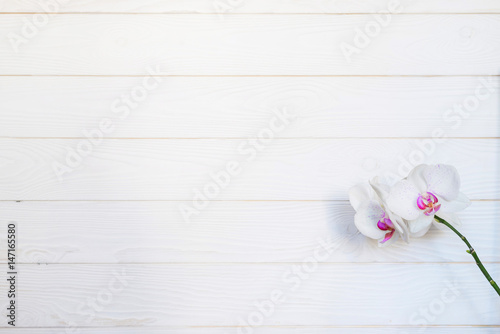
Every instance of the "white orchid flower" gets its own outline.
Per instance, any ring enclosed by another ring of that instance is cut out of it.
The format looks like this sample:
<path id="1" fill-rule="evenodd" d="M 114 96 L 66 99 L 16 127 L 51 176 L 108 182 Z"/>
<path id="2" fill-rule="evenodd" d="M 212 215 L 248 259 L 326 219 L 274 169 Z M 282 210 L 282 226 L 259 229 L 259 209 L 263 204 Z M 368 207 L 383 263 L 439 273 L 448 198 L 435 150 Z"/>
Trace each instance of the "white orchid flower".
<path id="1" fill-rule="evenodd" d="M 355 225 L 362 234 L 370 238 L 378 240 L 378 246 L 386 246 L 394 242 L 400 234 L 407 241 L 407 230 L 406 226 L 401 218 L 388 210 L 385 201 L 388 195 L 388 187 L 378 183 L 375 178 L 370 184 L 360 184 L 350 189 L 349 194 L 349 199 L 352 206 L 356 212 L 354 219 Z"/>
<path id="2" fill-rule="evenodd" d="M 350 189 L 349 194 L 350 202 L 356 212 L 354 219 L 355 225 L 362 234 L 370 238 L 378 240 L 378 246 L 385 246 L 394 242 L 401 235 L 407 243 L 409 236 L 418 237 L 424 235 L 433 223 L 439 228 L 447 228 L 454 232 L 468 247 L 467 251 L 473 258 L 486 279 L 500 297 L 500 287 L 492 278 L 482 263 L 477 253 L 467 239 L 454 226 L 459 222 L 454 212 L 464 209 L 470 205 L 468 198 L 460 192 L 460 178 L 457 171 L 453 166 L 439 164 L 437 165 L 419 165 L 412 170 L 406 179 L 401 180 L 391 188 L 384 184 L 379 183 L 377 179 L 373 179 L 369 184 L 360 184 Z"/>
<path id="3" fill-rule="evenodd" d="M 416 237 L 422 236 L 428 231 L 434 220 L 436 213 L 445 216 L 456 224 L 458 220 L 452 213 L 462 210 L 470 205 L 470 201 L 464 194 L 459 191 L 460 187 L 460 177 L 455 167 L 448 165 L 439 164 L 437 165 L 419 165 L 412 170 L 406 179 L 400 181 L 392 187 L 387 198 L 387 204 L 390 210 L 407 221 L 411 236 Z M 436 226 L 441 225 L 436 223 Z"/>

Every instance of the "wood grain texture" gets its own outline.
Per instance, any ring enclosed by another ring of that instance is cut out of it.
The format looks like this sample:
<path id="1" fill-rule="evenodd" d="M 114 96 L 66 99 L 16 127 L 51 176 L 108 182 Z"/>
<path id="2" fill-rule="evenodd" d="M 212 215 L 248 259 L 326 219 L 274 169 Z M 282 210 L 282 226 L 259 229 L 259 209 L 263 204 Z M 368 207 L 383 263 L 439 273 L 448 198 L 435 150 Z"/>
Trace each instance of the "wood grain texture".
<path id="1" fill-rule="evenodd" d="M 398 172 L 404 173 L 411 168 L 409 161 L 432 163 L 448 163 L 456 166 L 462 177 L 462 189 L 471 199 L 500 199 L 500 186 L 498 176 L 498 139 L 449 139 L 444 143 L 432 145 L 431 140 L 345 139 L 312 139 L 308 140 L 278 139 L 250 144 L 248 140 L 102 140 L 99 145 L 89 145 L 89 141 L 54 139 L 41 140 L 25 139 L 5 139 L 0 141 L 0 200 L 192 200 L 200 197 L 197 193 L 210 200 L 346 200 L 349 188 L 376 175 L 399 179 Z M 217 176 L 227 171 L 229 162 L 237 163 L 239 173 L 229 177 Z M 68 161 L 73 170 L 61 175 L 60 171 Z M 83 152 L 79 160 L 72 155 L 79 150 Z M 216 186 L 214 179 L 218 179 L 224 186 Z M 424 151 L 433 153 L 426 157 Z"/>
<path id="2" fill-rule="evenodd" d="M 309 0 L 305 1 L 279 0 L 212 0 L 171 0 L 167 1 L 153 0 L 83 0 L 76 2 L 60 0 L 61 5 L 57 7 L 52 6 L 47 9 L 41 6 L 43 2 L 32 0 L 20 0 L 16 1 L 0 0 L 0 12 L 62 12 L 79 13 L 83 12 L 100 13 L 106 12 L 121 13 L 367 13 L 376 12 L 387 8 L 388 1 L 382 0 L 363 1 L 359 0 Z M 500 6 L 498 1 L 492 0 L 422 0 L 418 1 L 400 0 L 402 13 L 479 13 L 500 12 Z"/>
<path id="3" fill-rule="evenodd" d="M 495 32 L 500 30 L 500 15 L 403 15 L 393 19 L 370 43 L 348 61 L 341 49 L 342 42 L 353 44 L 357 28 L 363 29 L 368 22 L 377 22 L 369 15 L 344 15 L 334 17 L 327 15 L 244 15 L 227 16 L 224 20 L 212 15 L 76 15 L 56 15 L 50 18 L 48 23 L 15 51 L 9 38 L 0 39 L 0 75 L 144 75 L 148 66 L 159 67 L 163 73 L 175 75 L 460 75 L 483 75 L 498 74 L 499 69 L 497 60 L 500 56 L 500 40 Z M 4 15 L 0 27 L 0 35 L 21 34 L 23 27 L 23 15 Z"/>
<path id="4" fill-rule="evenodd" d="M 18 226 L 18 262 L 47 264 L 68 263 L 115 263 L 254 262 L 302 262 L 325 244 L 331 244 L 338 248 L 322 262 L 362 263 L 367 262 L 473 262 L 472 257 L 466 253 L 464 244 L 451 232 L 432 229 L 425 237 L 411 240 L 409 245 L 399 241 L 390 247 L 380 248 L 372 241 L 359 234 L 353 224 L 353 210 L 347 202 L 215 202 L 195 224 L 188 224 L 179 218 L 178 202 L 1 202 L 0 207 L 3 222 L 16 221 Z M 499 234 L 500 202 L 474 202 L 471 207 L 460 214 L 463 225 L 459 228 L 474 246 L 483 261 L 500 261 L 500 246 L 496 240 Z M 0 252 L 0 262 L 6 263 L 6 252 Z M 5 245 L 6 233 L 0 233 L 0 243 Z"/>
<path id="5" fill-rule="evenodd" d="M 235 264 L 227 265 L 143 265 L 19 265 L 18 295 L 19 315 L 18 327 L 64 327 L 70 325 L 83 327 L 106 326 L 241 326 L 240 319 L 246 319 L 258 309 L 254 304 L 270 298 L 272 291 L 280 290 L 282 294 L 271 315 L 257 323 L 264 325 L 319 326 L 336 325 L 422 325 L 421 309 L 439 309 L 426 323 L 430 325 L 500 325 L 498 296 L 492 293 L 491 287 L 473 264 L 462 264 L 362 264 L 320 264 L 306 272 L 291 265 Z M 490 266 L 490 271 L 494 277 L 500 274 L 499 266 Z M 374 285 L 381 282 L 388 289 L 373 289 Z M 5 289 L 6 279 L 1 279 L 0 288 Z M 300 270 L 301 280 L 294 270 Z M 6 296 L 1 295 L 3 306 Z M 372 310 L 385 309 L 383 313 Z M 450 283 L 457 290 L 449 289 Z"/>
<path id="6" fill-rule="evenodd" d="M 388 8 L 387 0 L 188 0 L 74 0 L 57 7 L 33 0 L 0 1 L 0 230 L 0 264 L 6 264 L 5 225 L 9 220 L 18 222 L 18 327 L 19 334 L 75 333 L 92 334 L 220 334 L 435 333 L 498 333 L 500 329 L 500 303 L 457 237 L 449 232 L 435 230 L 407 245 L 399 243 L 383 250 L 357 233 L 352 224 L 353 212 L 346 200 L 348 188 L 377 174 L 407 169 L 400 161 L 415 158 L 431 163 L 449 163 L 458 166 L 465 193 L 477 201 L 462 214 L 462 232 L 471 240 L 493 277 L 500 278 L 498 234 L 500 213 L 499 148 L 499 115 L 500 3 L 495 0 L 402 0 L 402 15 L 391 15 L 391 21 L 349 60 L 341 53 L 342 42 L 353 45 L 357 31 L 378 20 L 372 13 Z M 240 162 L 243 171 L 187 224 L 178 208 L 192 204 L 195 193 L 214 181 L 209 174 L 222 171 L 230 160 Z M 161 68 L 161 84 L 124 119 L 118 117 L 112 104 L 133 92 L 143 81 L 149 66 Z M 269 130 L 271 120 L 282 108 L 298 113 L 299 118 L 274 135 L 278 139 L 262 144 L 255 160 L 248 161 L 253 138 Z M 262 323 L 263 327 L 248 331 L 242 327 L 258 309 L 256 305 L 277 289 L 286 297 Z M 456 109 L 474 96 L 483 76 L 493 75 L 488 97 L 470 115 L 458 117 Z M 53 166 L 79 147 L 91 150 L 59 180 Z M 104 117 L 112 120 L 114 128 L 95 144 L 79 139 L 98 127 Z M 431 137 L 436 129 L 453 138 L 441 144 L 411 137 Z M 6 308 L 7 277 L 0 270 L 0 307 Z M 28 38 L 16 51 L 11 44 L 12 33 Z M 31 21 L 48 19 L 28 37 Z M 331 246 L 331 253 L 316 260 L 325 243 Z M 0 321 L 0 333 L 14 332 Z"/>
<path id="7" fill-rule="evenodd" d="M 379 334 L 414 334 L 421 333 L 424 328 L 426 334 L 491 334 L 498 333 L 499 326 L 483 326 L 479 327 L 467 326 L 455 326 L 451 327 L 443 326 L 411 327 L 389 327 L 385 326 L 381 327 L 335 327 L 331 326 L 325 327 L 317 326 L 319 327 L 303 327 L 283 326 L 282 328 L 276 327 L 264 326 L 254 329 L 254 333 L 262 334 L 266 333 L 271 334 L 335 334 L 339 333 L 344 334 L 358 334 L 362 333 Z M 146 327 L 123 327 L 111 328 L 79 328 L 78 333 L 85 334 L 192 334 L 225 334 L 238 333 L 238 327 L 222 327 L 218 328 L 210 327 L 160 327 L 156 328 Z M 22 328 L 18 328 L 14 331 L 18 334 L 52 334 L 61 332 L 61 328 L 38 328 L 34 329 Z M 12 333 L 11 329 L 0 329 L 0 333 Z"/>
<path id="8" fill-rule="evenodd" d="M 0 98 L 2 105 L 0 112 L 0 137 L 84 137 L 84 131 L 97 127 L 102 118 L 111 118 L 117 125 L 114 131 L 105 135 L 109 138 L 242 138 L 254 136 L 255 132 L 268 125 L 275 112 L 284 108 L 298 113 L 301 117 L 283 132 L 280 137 L 298 138 L 379 137 L 431 137 L 434 129 L 440 127 L 450 137 L 500 137 L 498 108 L 500 95 L 500 77 L 365 77 L 291 78 L 269 77 L 174 77 L 166 78 L 134 109 L 129 108 L 130 114 L 123 119 L 124 112 L 115 113 L 116 108 L 123 108 L 122 96 L 129 96 L 144 78 L 124 77 L 0 77 Z M 487 95 L 470 112 L 463 106 L 471 102 L 477 93 Z M 379 108 L 384 112 L 375 114 Z M 457 104 L 463 113 L 456 109 Z"/>

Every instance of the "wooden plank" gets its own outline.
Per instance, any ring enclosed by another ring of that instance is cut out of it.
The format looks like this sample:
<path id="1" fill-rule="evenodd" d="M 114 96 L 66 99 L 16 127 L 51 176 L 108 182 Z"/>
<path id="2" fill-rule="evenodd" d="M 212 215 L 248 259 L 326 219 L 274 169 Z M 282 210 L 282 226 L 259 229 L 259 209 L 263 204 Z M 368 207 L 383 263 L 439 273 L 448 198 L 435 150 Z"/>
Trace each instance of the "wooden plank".
<path id="1" fill-rule="evenodd" d="M 197 200 L 198 219 L 212 200 L 346 200 L 349 187 L 378 175 L 395 178 L 405 174 L 411 167 L 409 162 L 448 163 L 456 166 L 461 174 L 463 191 L 472 199 L 500 199 L 500 186 L 498 176 L 498 139 L 449 139 L 443 143 L 436 143 L 430 140 L 378 139 L 312 139 L 308 140 L 280 139 L 265 139 L 225 140 L 96 140 L 93 145 L 89 140 L 39 139 L 5 139 L 0 141 L 0 200 Z"/>
<path id="2" fill-rule="evenodd" d="M 145 75 L 148 67 L 159 68 L 162 73 L 174 75 L 460 75 L 482 75 L 497 74 L 500 49 L 496 32 L 500 30 L 500 15 L 400 15 L 377 33 L 371 33 L 370 41 L 356 43 L 358 50 L 348 58 L 345 44 L 355 45 L 356 31 L 379 23 L 371 15 L 342 15 L 333 17 L 328 15 L 231 15 L 222 20 L 213 15 L 55 15 L 47 19 L 46 24 L 22 40 L 12 34 L 20 35 L 28 24 L 24 15 L 4 15 L 0 27 L 0 35 L 13 37 L 0 39 L 0 75 Z"/>
<path id="3" fill-rule="evenodd" d="M 17 284 L 19 315 L 17 327 L 65 327 L 69 325 L 82 327 L 109 326 L 244 326 L 246 320 L 256 318 L 254 324 L 287 326 L 370 325 L 443 325 L 500 325 L 498 297 L 474 264 L 371 264 L 319 264 L 315 266 L 305 265 L 307 272 L 301 269 L 303 264 L 291 265 L 238 264 L 212 265 L 18 265 L 19 275 Z M 253 312 L 260 312 L 254 303 L 274 298 L 277 290 L 281 291 L 280 299 L 275 302 L 274 312 L 260 320 Z M 498 277 L 500 273 L 498 266 L 489 266 L 491 274 Z M 1 279 L 0 286 L 4 292 L 8 281 Z M 389 287 L 385 289 L 373 289 L 380 284 Z M 422 316 L 425 312 L 429 313 L 427 322 Z M 2 306 L 7 296 L 2 294 Z"/>
<path id="4" fill-rule="evenodd" d="M 432 334 L 491 334 L 498 333 L 499 328 L 496 326 L 465 326 L 459 327 L 455 326 L 451 327 L 441 326 L 436 327 L 432 326 L 422 327 L 360 327 L 356 328 L 348 327 L 297 327 L 287 326 L 282 328 L 272 327 L 265 327 L 257 328 L 252 332 L 257 333 L 282 334 L 329 334 L 333 333 L 350 334 L 368 333 L 375 334 L 413 334 L 422 333 L 422 329 L 425 328 L 425 333 Z M 79 328 L 77 333 L 86 334 L 219 334 L 238 333 L 238 327 L 224 327 L 220 328 L 208 327 L 161 327 L 157 328 L 143 327 L 124 327 L 112 328 L 108 327 L 106 328 Z M 58 333 L 59 328 L 16 328 L 16 334 L 51 334 Z M 0 333 L 12 333 L 12 329 L 0 329 Z"/>
<path id="5" fill-rule="evenodd" d="M 365 77 L 291 78 L 269 77 L 168 77 L 141 102 L 126 116 L 124 112 L 115 113 L 116 108 L 126 106 L 120 97 L 129 95 L 144 78 L 127 77 L 0 77 L 0 98 L 3 107 L 0 113 L 0 137 L 84 137 L 83 131 L 97 126 L 103 117 L 112 118 L 117 125 L 115 130 L 105 135 L 109 138 L 246 138 L 254 135 L 256 131 L 267 125 L 276 111 L 285 108 L 298 113 L 300 117 L 279 136 L 288 138 L 317 137 L 431 137 L 434 129 L 440 127 L 451 137 L 500 137 L 498 105 L 500 105 L 500 77 Z M 476 92 L 485 96 L 481 101 L 476 98 Z M 475 100 L 479 102 L 474 105 L 467 105 Z"/>
<path id="6" fill-rule="evenodd" d="M 75 2 L 59 0 L 59 5 L 44 6 L 44 2 L 32 0 L 15 1 L 1 0 L 0 5 L 1 12 L 55 12 L 78 13 L 88 12 L 95 13 L 111 12 L 116 13 L 373 13 L 388 8 L 388 1 L 382 0 L 363 1 L 341 0 L 310 0 L 306 1 L 274 0 L 222 0 L 218 1 L 194 0 L 171 0 L 167 1 L 151 0 L 88 0 Z M 500 6 L 497 0 L 442 0 L 438 1 L 426 0 L 414 1 L 400 0 L 402 13 L 479 13 L 500 12 Z"/>
<path id="7" fill-rule="evenodd" d="M 152 263 L 217 262 L 300 262 L 313 254 L 320 240 L 324 243 L 330 242 L 338 246 L 339 250 L 331 254 L 325 262 L 473 262 L 472 257 L 464 251 L 466 246 L 451 232 L 432 229 L 424 238 L 412 239 L 410 246 L 400 241 L 390 247 L 379 248 L 376 243 L 358 234 L 352 223 L 354 213 L 347 202 L 215 202 L 194 225 L 186 224 L 179 216 L 177 202 L 2 202 L 0 208 L 4 230 L 8 221 L 17 222 L 18 244 L 17 261 L 21 263 L 55 264 L 60 263 Z M 463 225 L 460 229 L 475 247 L 482 261 L 500 261 L 500 246 L 496 240 L 499 234 L 500 202 L 474 202 L 472 206 L 460 214 Z M 6 245 L 6 233 L 0 233 L 0 243 Z M 6 263 L 6 252 L 0 252 L 0 262 Z"/>

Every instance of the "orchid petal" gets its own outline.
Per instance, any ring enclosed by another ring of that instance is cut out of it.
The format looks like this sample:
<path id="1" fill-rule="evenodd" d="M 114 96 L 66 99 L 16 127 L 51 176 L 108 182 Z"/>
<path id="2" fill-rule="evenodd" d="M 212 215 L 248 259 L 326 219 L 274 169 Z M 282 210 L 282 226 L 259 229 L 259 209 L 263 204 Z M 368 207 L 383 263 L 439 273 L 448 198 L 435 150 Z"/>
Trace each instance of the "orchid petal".
<path id="1" fill-rule="evenodd" d="M 448 165 L 441 164 L 437 165 L 429 166 L 425 171 L 425 179 L 427 183 L 428 192 L 429 191 L 443 198 L 448 201 L 454 200 L 458 196 L 459 192 L 460 184 L 460 178 L 458 172 L 454 166 Z"/>
<path id="2" fill-rule="evenodd" d="M 386 185 L 382 183 L 379 182 L 379 178 L 378 177 L 374 177 L 369 183 L 372 188 L 382 202 L 385 202 L 389 194 L 390 188 Z"/>
<path id="3" fill-rule="evenodd" d="M 432 223 L 428 225 L 426 225 L 428 226 L 422 229 L 418 232 L 416 233 L 412 233 L 411 236 L 413 238 L 417 238 L 421 237 L 427 233 L 431 227 L 432 225 Z M 436 221 L 434 220 L 431 221 L 434 222 Z"/>
<path id="4" fill-rule="evenodd" d="M 353 210 L 358 211 L 359 207 L 364 203 L 370 201 L 373 197 L 373 190 L 369 185 L 365 183 L 361 183 L 353 187 L 349 190 L 349 199 L 351 206 L 355 209 Z"/>
<path id="5" fill-rule="evenodd" d="M 417 200 L 419 193 L 416 187 L 410 182 L 406 180 L 403 180 L 394 185 L 387 199 L 387 204 L 390 210 L 403 218 L 408 220 L 412 220 L 417 219 L 421 212 L 417 205 Z"/>
<path id="6" fill-rule="evenodd" d="M 452 201 L 447 201 L 441 198 L 439 198 L 439 203 L 441 204 L 441 208 L 439 212 L 441 216 L 441 213 L 450 213 L 460 211 L 468 207 L 471 203 L 469 199 L 467 198 L 465 194 L 461 193 L 459 193 L 459 195 Z"/>
<path id="7" fill-rule="evenodd" d="M 427 190 L 427 182 L 425 178 L 425 172 L 429 166 L 424 164 L 422 164 L 417 166 L 411 171 L 406 179 L 410 182 L 415 186 L 419 193 L 425 193 Z"/>
<path id="8" fill-rule="evenodd" d="M 443 219 L 445 220 L 453 226 L 455 227 L 459 227 L 461 226 L 461 222 L 457 214 L 451 213 L 442 213 L 440 212 L 438 216 Z M 433 225 L 437 228 L 444 231 L 449 231 L 449 228 L 443 224 L 438 222 L 435 220 L 433 220 Z"/>
<path id="9" fill-rule="evenodd" d="M 378 202 L 372 200 L 364 203 L 360 206 L 354 218 L 355 225 L 362 234 L 370 238 L 375 239 L 379 239 L 384 237 L 386 232 L 381 230 L 377 226 L 378 221 L 383 217 L 384 211 L 378 203 Z"/>
<path id="10" fill-rule="evenodd" d="M 433 220 L 434 220 L 434 215 L 427 216 L 425 215 L 420 215 L 417 219 L 409 221 L 408 223 L 410 231 L 410 232 L 412 236 L 419 235 L 419 236 L 425 234 L 431 225 Z M 425 230 L 426 231 L 422 234 L 420 233 Z"/>
<path id="11" fill-rule="evenodd" d="M 387 214 L 394 225 L 396 230 L 400 233 L 402 237 L 405 242 L 409 242 L 409 237 L 408 239 L 409 232 L 407 224 L 404 222 L 402 218 L 396 215 L 389 210 L 385 212 Z"/>

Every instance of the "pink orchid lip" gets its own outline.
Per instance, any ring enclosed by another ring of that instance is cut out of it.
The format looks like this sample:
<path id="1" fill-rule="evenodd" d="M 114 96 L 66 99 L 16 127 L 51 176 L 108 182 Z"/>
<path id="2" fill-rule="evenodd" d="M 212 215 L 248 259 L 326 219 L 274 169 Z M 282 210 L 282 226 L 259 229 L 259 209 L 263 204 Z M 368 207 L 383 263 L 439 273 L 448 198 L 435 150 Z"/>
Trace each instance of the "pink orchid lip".
<path id="1" fill-rule="evenodd" d="M 435 204 L 438 202 L 438 198 L 431 192 L 427 192 L 427 193 L 432 199 L 432 203 Z"/>
<path id="2" fill-rule="evenodd" d="M 385 218 L 384 221 L 384 223 L 392 229 L 395 229 L 395 227 L 393 223 L 389 218 Z"/>
<path id="3" fill-rule="evenodd" d="M 377 226 L 380 230 L 384 231 L 388 231 L 385 235 L 384 239 L 379 243 L 384 243 L 389 240 L 393 237 L 395 231 L 395 227 L 393 223 L 389 218 L 385 218 L 386 214 L 384 213 L 381 219 L 377 222 Z"/>
<path id="4" fill-rule="evenodd" d="M 385 234 L 385 238 L 381 241 L 380 242 L 380 243 L 384 243 L 392 238 L 394 234 L 395 230 L 391 230 L 390 232 Z"/>
<path id="5" fill-rule="evenodd" d="M 393 223 L 392 222 L 389 218 L 384 218 L 380 220 L 379 220 L 377 224 L 378 228 L 385 231 L 386 230 L 390 230 L 395 228 Z"/>
<path id="6" fill-rule="evenodd" d="M 435 205 L 438 203 L 438 199 L 436 195 L 435 195 L 431 192 L 426 192 L 426 194 L 421 196 L 421 193 L 417 199 L 417 204 L 418 208 L 424 211 L 424 215 L 429 216 L 434 213 L 435 213 L 440 209 L 441 205 L 441 204 Z"/>
<path id="7" fill-rule="evenodd" d="M 417 206 L 422 210 L 426 209 L 427 205 L 425 204 L 423 200 L 422 195 L 420 195 L 417 200 Z"/>
<path id="8" fill-rule="evenodd" d="M 385 231 L 389 229 L 389 227 L 385 221 L 379 220 L 377 223 L 377 227 L 381 230 Z"/>

